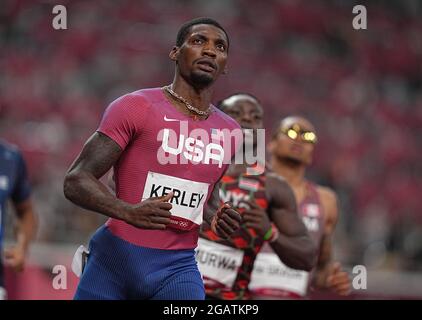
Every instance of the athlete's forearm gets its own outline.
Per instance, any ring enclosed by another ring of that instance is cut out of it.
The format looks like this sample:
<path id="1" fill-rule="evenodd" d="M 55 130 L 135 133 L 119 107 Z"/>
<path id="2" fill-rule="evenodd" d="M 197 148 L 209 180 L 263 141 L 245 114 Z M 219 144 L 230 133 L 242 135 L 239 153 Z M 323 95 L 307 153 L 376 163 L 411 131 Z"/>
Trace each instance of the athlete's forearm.
<path id="1" fill-rule="evenodd" d="M 320 252 L 317 263 L 316 270 L 313 282 L 313 285 L 320 289 L 326 289 L 327 279 L 329 272 L 329 267 L 332 261 L 332 249 L 331 234 L 326 234 L 322 237 L 320 249 Z"/>
<path id="2" fill-rule="evenodd" d="M 80 171 L 74 172 L 70 171 L 66 176 L 64 183 L 64 193 L 66 198 L 85 209 L 91 210 L 112 218 L 124 220 L 124 215 L 125 209 L 128 205 L 127 203 L 119 199 L 108 190 L 108 188 L 97 179 L 89 172 Z"/>
<path id="3" fill-rule="evenodd" d="M 316 249 L 311 239 L 306 235 L 294 237 L 290 237 L 280 233 L 279 237 L 275 241 L 270 244 L 272 248 L 282 261 L 285 264 L 289 267 L 300 270 L 310 271 L 314 267 L 316 258 Z"/>
<path id="4" fill-rule="evenodd" d="M 219 184 L 216 184 L 216 185 L 213 190 L 212 189 L 211 195 L 207 202 L 207 203 L 204 207 L 203 219 L 207 224 L 211 226 L 212 221 L 217 212 L 219 208 L 220 203 L 219 192 Z"/>
<path id="5" fill-rule="evenodd" d="M 216 204 L 215 202 L 208 202 L 207 206 L 204 209 L 204 223 L 208 224 L 208 225 L 214 233 L 215 233 L 220 236 L 217 230 L 216 229 L 215 221 L 214 219 L 217 214 L 217 212 L 219 208 Z"/>
<path id="6" fill-rule="evenodd" d="M 218 208 L 219 207 L 214 204 L 208 203 L 204 208 L 204 212 L 203 219 L 207 224 L 211 226 L 212 221 L 217 212 Z"/>
<path id="7" fill-rule="evenodd" d="M 16 228 L 16 245 L 24 250 L 24 252 L 27 252 L 29 245 L 31 241 L 35 236 L 37 228 L 37 219 L 32 207 L 31 201 L 27 201 L 23 204 L 17 205 L 16 207 L 18 218 Z"/>

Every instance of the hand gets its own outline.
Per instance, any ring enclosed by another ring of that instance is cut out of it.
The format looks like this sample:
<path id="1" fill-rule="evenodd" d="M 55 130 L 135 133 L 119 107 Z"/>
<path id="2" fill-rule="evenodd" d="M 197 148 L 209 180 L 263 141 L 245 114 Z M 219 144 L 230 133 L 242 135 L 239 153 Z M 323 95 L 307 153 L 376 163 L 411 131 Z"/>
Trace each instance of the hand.
<path id="1" fill-rule="evenodd" d="M 341 270 L 341 264 L 337 262 L 329 264 L 326 280 L 326 287 L 330 290 L 340 295 L 345 296 L 350 294 L 351 290 L 351 284 L 349 276 L 347 272 Z"/>
<path id="2" fill-rule="evenodd" d="M 271 227 L 271 222 L 267 214 L 265 209 L 257 205 L 255 201 L 241 201 L 248 205 L 250 209 L 246 209 L 243 214 L 243 219 L 245 222 L 245 226 L 249 228 L 253 228 L 262 238 Z"/>
<path id="3" fill-rule="evenodd" d="M 226 203 L 220 207 L 217 212 L 212 221 L 211 226 L 212 229 L 219 237 L 227 239 L 240 227 L 241 216 L 237 211 L 233 209 L 230 203 Z"/>
<path id="4" fill-rule="evenodd" d="M 164 196 L 160 197 L 153 197 L 145 200 L 138 204 L 134 205 L 129 205 L 123 217 L 124 221 L 138 228 L 162 230 L 166 228 L 166 225 L 170 223 L 170 219 L 172 206 L 173 205 L 167 202 L 172 198 L 174 192 L 170 192 L 170 193 Z"/>
<path id="5" fill-rule="evenodd" d="M 20 246 L 13 246 L 13 247 L 5 249 L 4 254 L 4 261 L 5 265 L 11 268 L 16 272 L 20 272 L 24 270 L 25 258 L 25 250 Z"/>

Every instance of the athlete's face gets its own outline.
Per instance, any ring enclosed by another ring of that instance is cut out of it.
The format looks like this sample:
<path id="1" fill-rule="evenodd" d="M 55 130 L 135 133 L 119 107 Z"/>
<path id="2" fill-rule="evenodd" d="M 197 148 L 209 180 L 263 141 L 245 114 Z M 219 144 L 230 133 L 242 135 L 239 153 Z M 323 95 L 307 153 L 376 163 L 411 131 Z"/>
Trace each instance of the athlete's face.
<path id="1" fill-rule="evenodd" d="M 212 84 L 218 77 L 222 73 L 226 73 L 226 64 L 228 53 L 228 42 L 225 34 L 221 29 L 212 25 L 202 24 L 191 26 L 190 32 L 187 36 L 183 44 L 179 47 L 174 47 L 170 53 L 170 58 L 176 62 L 179 73 L 186 81 L 196 87 L 206 87 Z"/>
<path id="2" fill-rule="evenodd" d="M 246 95 L 239 94 L 229 98 L 224 101 L 224 112 L 229 115 L 240 124 L 241 127 L 245 129 L 258 129 L 263 128 L 263 109 L 255 99 Z"/>
<path id="3" fill-rule="evenodd" d="M 263 129 L 263 110 L 259 103 L 254 99 L 247 95 L 239 94 L 229 98 L 224 101 L 224 112 L 230 116 L 239 123 L 242 129 L 253 129 L 253 144 L 256 145 L 257 141 L 257 129 Z"/>
<path id="4" fill-rule="evenodd" d="M 270 152 L 278 158 L 285 158 L 308 165 L 312 164 L 312 158 L 316 139 L 315 130 L 312 124 L 304 118 L 296 117 L 289 117 L 284 119 L 281 123 L 275 138 L 274 137 L 270 144 Z"/>

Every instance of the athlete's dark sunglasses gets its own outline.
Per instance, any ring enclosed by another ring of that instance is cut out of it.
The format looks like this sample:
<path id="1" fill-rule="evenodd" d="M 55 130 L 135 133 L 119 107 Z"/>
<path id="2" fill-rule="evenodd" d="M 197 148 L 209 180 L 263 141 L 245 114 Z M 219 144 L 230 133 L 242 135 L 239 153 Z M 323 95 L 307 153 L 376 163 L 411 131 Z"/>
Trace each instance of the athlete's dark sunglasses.
<path id="1" fill-rule="evenodd" d="M 315 133 L 315 132 L 307 130 L 302 129 L 300 125 L 296 123 L 289 126 L 280 127 L 279 131 L 294 140 L 298 139 L 300 137 L 302 141 L 306 143 L 315 144 L 317 141 L 317 137 Z"/>

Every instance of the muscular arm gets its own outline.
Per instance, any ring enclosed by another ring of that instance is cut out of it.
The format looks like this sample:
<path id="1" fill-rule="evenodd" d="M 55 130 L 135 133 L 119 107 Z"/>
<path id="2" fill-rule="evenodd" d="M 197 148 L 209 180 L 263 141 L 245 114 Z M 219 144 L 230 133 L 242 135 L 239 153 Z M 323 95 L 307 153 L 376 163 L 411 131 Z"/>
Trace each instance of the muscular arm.
<path id="1" fill-rule="evenodd" d="M 17 221 L 15 230 L 16 238 L 16 243 L 11 247 L 5 249 L 4 254 L 5 264 L 10 267 L 15 271 L 22 271 L 24 268 L 25 260 L 31 240 L 34 238 L 36 231 L 37 225 L 37 221 L 36 216 L 33 210 L 32 204 L 30 198 L 21 202 L 14 202 L 14 206 L 16 211 L 17 217 Z"/>
<path id="2" fill-rule="evenodd" d="M 329 273 L 329 269 L 332 258 L 332 238 L 338 218 L 338 212 L 337 199 L 335 193 L 331 190 L 327 188 L 319 188 L 318 192 L 319 192 L 322 203 L 324 208 L 326 223 L 325 221 L 324 232 L 321 242 L 320 248 L 320 252 L 317 263 L 317 267 L 314 282 L 315 285 L 320 288 L 326 288 L 326 279 Z"/>
<path id="3" fill-rule="evenodd" d="M 285 181 L 276 176 L 268 175 L 266 188 L 267 196 L 270 201 L 269 213 L 272 220 L 279 230 L 280 234 L 276 241 L 272 242 L 271 246 L 282 261 L 291 268 L 309 271 L 313 268 L 316 258 L 316 249 L 314 244 L 307 231 L 305 226 L 297 213 L 297 209 L 296 200 L 292 190 Z"/>
<path id="4" fill-rule="evenodd" d="M 116 162 L 120 157 L 122 150 L 118 144 L 102 133 L 95 132 L 86 143 L 81 153 L 70 168 L 65 178 L 64 185 L 64 194 L 69 200 L 86 209 L 94 211 L 113 218 L 122 220 L 138 228 L 153 229 L 165 229 L 170 222 L 171 211 L 172 205 L 168 202 L 174 194 L 171 192 L 163 197 L 155 197 L 144 200 L 137 204 L 129 204 L 119 199 L 103 184 L 99 180 Z"/>
<path id="5" fill-rule="evenodd" d="M 110 192 L 99 180 L 116 162 L 119 158 L 122 152 L 120 146 L 110 138 L 100 132 L 95 132 L 88 140 L 85 144 L 82 151 L 67 172 L 64 182 L 64 193 L 67 199 L 80 206 L 86 209 L 94 211 L 113 218 L 122 219 L 121 213 L 125 203 L 114 196 Z"/>
<path id="6" fill-rule="evenodd" d="M 216 213 L 219 208 L 220 201 L 219 194 L 220 186 L 220 182 L 216 183 L 209 199 L 204 209 L 204 222 L 211 226 L 211 224 L 212 220 Z"/>

